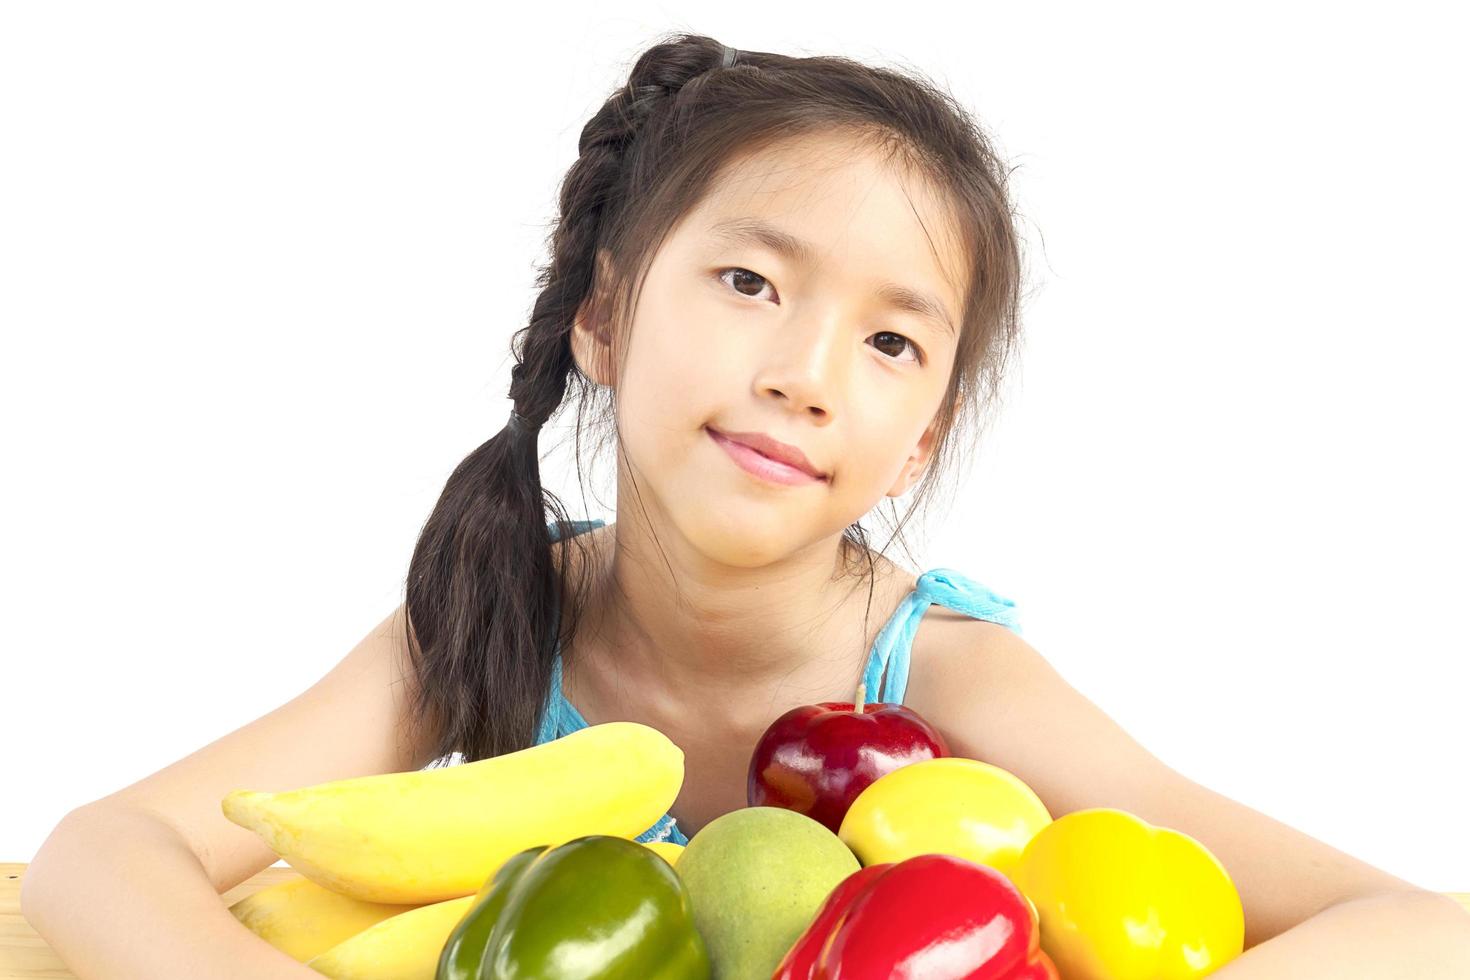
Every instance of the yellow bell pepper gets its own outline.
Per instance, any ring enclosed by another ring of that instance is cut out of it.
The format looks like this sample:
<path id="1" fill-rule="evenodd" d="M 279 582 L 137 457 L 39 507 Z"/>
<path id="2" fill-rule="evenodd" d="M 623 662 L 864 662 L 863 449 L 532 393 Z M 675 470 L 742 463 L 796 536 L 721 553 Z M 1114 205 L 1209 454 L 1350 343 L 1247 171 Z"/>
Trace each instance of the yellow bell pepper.
<path id="1" fill-rule="evenodd" d="M 1180 832 L 1155 825 L 1117 808 L 1093 808 L 1069 813 L 1045 825 L 1026 846 L 1011 877 L 1039 912 L 1041 945 L 1065 980 L 1184 980 L 1205 976 L 1241 954 L 1244 942 L 1244 914 L 1239 894 L 1222 864 L 1202 843 Z"/>

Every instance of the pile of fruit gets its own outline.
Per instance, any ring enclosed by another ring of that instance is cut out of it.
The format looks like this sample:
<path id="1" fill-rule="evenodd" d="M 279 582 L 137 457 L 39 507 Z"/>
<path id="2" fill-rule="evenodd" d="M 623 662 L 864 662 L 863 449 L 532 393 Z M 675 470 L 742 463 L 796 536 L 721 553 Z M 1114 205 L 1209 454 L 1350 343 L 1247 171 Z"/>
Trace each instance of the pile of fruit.
<path id="1" fill-rule="evenodd" d="M 629 721 L 599 724 L 518 752 L 460 766 L 351 778 L 283 792 L 231 791 L 221 804 L 228 819 L 255 832 L 304 877 L 259 890 L 230 908 L 243 924 L 282 951 L 335 980 L 974 980 L 1181 980 L 1208 975 L 1243 951 L 1244 923 L 1240 898 L 1221 863 L 1198 841 L 1114 807 L 1079 810 L 1054 820 L 1036 794 L 1014 774 L 982 761 L 950 756 L 939 732 L 901 704 L 865 704 L 861 687 L 855 699 L 793 708 L 770 725 L 751 755 L 746 807 L 723 815 L 699 830 L 686 845 L 635 842 L 671 808 L 683 783 L 683 752 L 658 730 Z"/>

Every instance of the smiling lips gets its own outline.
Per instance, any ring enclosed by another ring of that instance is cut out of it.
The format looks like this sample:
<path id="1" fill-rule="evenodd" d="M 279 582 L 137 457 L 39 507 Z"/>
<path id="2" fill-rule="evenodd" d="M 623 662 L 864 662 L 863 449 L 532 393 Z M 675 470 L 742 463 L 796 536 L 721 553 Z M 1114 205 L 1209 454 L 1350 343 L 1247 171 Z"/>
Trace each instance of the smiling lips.
<path id="1" fill-rule="evenodd" d="M 723 433 L 711 427 L 706 427 L 714 441 L 724 449 L 738 465 L 752 474 L 777 483 L 789 485 L 823 482 L 826 476 L 816 469 L 798 448 L 780 442 L 760 433 L 735 432 Z"/>

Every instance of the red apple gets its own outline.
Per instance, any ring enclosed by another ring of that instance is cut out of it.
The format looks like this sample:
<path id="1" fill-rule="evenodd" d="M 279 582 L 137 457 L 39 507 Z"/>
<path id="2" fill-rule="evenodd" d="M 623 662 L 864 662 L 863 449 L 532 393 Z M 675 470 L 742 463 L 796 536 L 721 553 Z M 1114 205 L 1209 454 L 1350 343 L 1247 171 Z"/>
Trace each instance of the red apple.
<path id="1" fill-rule="evenodd" d="M 864 703 L 865 687 L 860 684 L 854 702 L 825 702 L 795 707 L 777 718 L 760 737 L 752 754 L 748 772 L 747 799 L 750 806 L 777 806 L 806 814 L 836 833 L 855 796 L 880 777 L 907 764 L 949 755 L 941 734 L 913 710 L 895 703 Z"/>

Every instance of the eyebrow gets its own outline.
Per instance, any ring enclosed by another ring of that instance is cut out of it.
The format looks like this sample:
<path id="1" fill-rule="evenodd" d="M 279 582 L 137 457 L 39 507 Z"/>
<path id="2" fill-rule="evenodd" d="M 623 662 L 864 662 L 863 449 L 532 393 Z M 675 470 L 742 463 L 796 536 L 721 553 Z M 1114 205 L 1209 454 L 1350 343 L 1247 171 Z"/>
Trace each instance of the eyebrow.
<path id="1" fill-rule="evenodd" d="M 816 249 L 809 243 L 759 218 L 741 217 L 723 220 L 710 227 L 716 240 L 728 245 L 757 245 L 768 249 L 797 264 L 809 266 L 815 264 Z M 883 282 L 876 292 L 877 297 L 891 308 L 911 312 L 929 319 L 942 326 L 953 336 L 954 326 L 943 305 L 929 294 L 893 282 Z"/>

